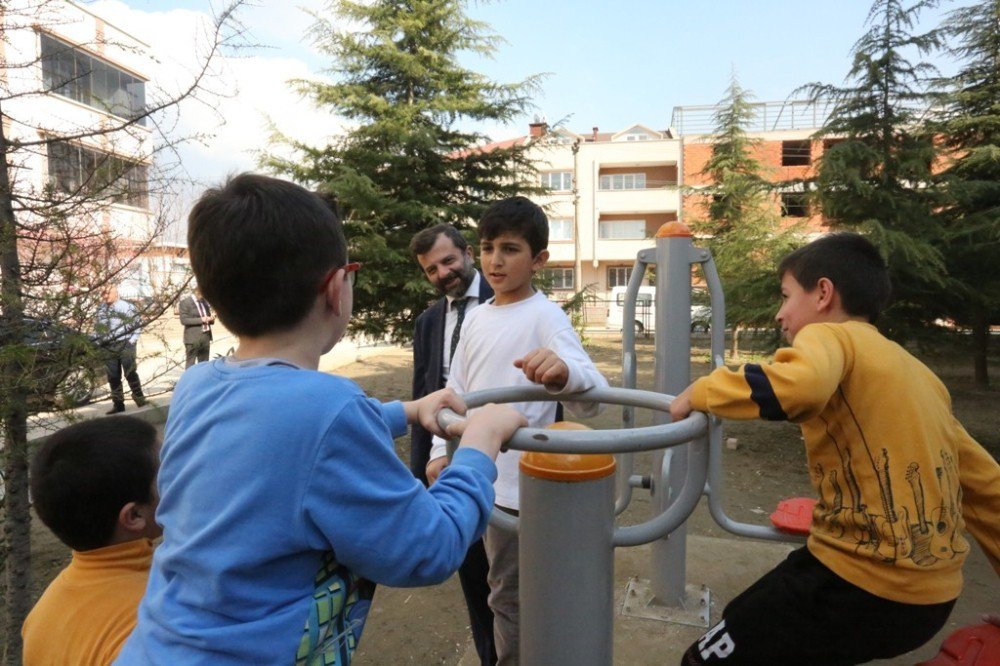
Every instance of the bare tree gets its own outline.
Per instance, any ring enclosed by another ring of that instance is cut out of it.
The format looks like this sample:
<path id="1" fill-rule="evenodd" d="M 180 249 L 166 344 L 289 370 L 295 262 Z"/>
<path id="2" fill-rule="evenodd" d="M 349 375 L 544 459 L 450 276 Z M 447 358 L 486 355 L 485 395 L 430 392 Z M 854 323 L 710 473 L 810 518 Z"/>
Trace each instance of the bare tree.
<path id="1" fill-rule="evenodd" d="M 187 104 L 212 104 L 218 57 L 228 50 L 246 46 L 236 12 L 244 0 L 235 0 L 204 26 L 194 64 L 169 81 L 146 80 L 156 65 L 146 45 L 80 6 L 60 0 L 1 0 L 0 85 L 0 313 L 0 442 L 5 486 L 4 527 L 0 550 L 5 604 L 3 639 L 5 664 L 21 663 L 20 627 L 31 605 L 31 559 L 28 484 L 28 422 L 39 400 L 60 404 L 62 383 L 100 354 L 108 339 L 96 335 L 95 321 L 103 290 L 110 284 L 129 283 L 140 313 L 130 327 L 142 326 L 163 314 L 184 287 L 187 279 L 159 269 L 155 260 L 157 240 L 177 214 L 174 193 L 180 184 L 178 146 L 199 137 L 178 130 L 180 115 Z"/>

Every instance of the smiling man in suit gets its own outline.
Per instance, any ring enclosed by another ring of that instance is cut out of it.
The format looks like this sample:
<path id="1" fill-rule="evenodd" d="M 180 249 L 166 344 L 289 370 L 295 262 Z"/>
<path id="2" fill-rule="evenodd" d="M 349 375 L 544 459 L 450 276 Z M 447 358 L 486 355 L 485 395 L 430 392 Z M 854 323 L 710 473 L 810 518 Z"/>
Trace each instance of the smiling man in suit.
<path id="1" fill-rule="evenodd" d="M 493 290 L 474 265 L 473 250 L 458 230 L 451 225 L 441 224 L 417 233 L 410 242 L 410 250 L 429 281 L 442 296 L 416 319 L 413 344 L 414 365 L 413 398 L 419 398 L 444 387 L 447 380 L 451 359 L 461 334 L 462 323 L 469 311 L 493 296 Z M 459 571 L 459 576 L 468 609 L 473 638 L 482 666 L 492 666 L 497 660 L 493 636 L 493 614 L 488 605 L 489 587 L 487 581 L 488 564 L 482 540 L 478 540 L 471 546 Z M 411 471 L 427 485 L 426 471 L 431 445 L 431 434 L 415 423 L 411 431 Z"/>

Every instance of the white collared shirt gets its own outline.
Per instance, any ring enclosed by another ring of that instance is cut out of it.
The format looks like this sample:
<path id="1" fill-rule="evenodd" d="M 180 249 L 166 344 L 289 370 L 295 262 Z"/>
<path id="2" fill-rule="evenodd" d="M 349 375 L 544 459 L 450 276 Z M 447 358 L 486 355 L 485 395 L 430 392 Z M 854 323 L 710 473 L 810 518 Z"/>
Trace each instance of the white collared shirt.
<path id="1" fill-rule="evenodd" d="M 456 298 L 451 296 L 446 296 L 447 302 L 442 359 L 442 380 L 447 381 L 451 360 L 450 356 L 451 344 L 451 339 L 457 323 L 457 312 L 453 306 Z M 465 315 L 468 316 L 469 312 L 480 304 L 479 298 L 481 274 L 476 270 L 474 277 L 464 296 L 467 301 Z"/>

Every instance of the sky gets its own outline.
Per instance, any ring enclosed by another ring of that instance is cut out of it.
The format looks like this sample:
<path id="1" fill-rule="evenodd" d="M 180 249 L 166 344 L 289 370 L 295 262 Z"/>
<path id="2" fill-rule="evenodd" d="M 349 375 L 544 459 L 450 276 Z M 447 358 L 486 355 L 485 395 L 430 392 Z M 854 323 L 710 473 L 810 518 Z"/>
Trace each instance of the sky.
<path id="1" fill-rule="evenodd" d="M 501 82 L 516 82 L 535 74 L 546 74 L 533 109 L 513 125 L 476 128 L 497 140 L 527 134 L 527 124 L 537 116 L 586 134 L 595 126 L 604 131 L 618 131 L 638 122 L 658 130 L 669 127 L 673 106 L 716 104 L 724 95 L 733 73 L 758 101 L 788 100 L 798 86 L 811 82 L 841 83 L 849 68 L 851 47 L 864 31 L 869 0 L 633 0 L 625 5 L 595 0 L 498 0 L 468 4 L 468 15 L 488 23 L 505 41 L 489 61 L 467 53 L 461 64 Z M 239 14 L 252 42 L 261 46 L 220 64 L 216 86 L 230 93 L 212 109 L 185 110 L 184 123 L 215 125 L 209 140 L 184 152 L 185 163 L 191 175 L 217 181 L 229 173 L 256 167 L 255 151 L 269 148 L 268 118 L 287 134 L 319 146 L 344 128 L 342 123 L 295 94 L 286 83 L 289 78 L 324 78 L 329 63 L 313 49 L 305 34 L 312 21 L 306 9 L 330 17 L 323 0 L 255 0 Z M 148 42 L 165 69 L 190 57 L 198 18 L 211 14 L 213 3 L 206 0 L 98 0 L 87 5 L 108 20 Z M 922 28 L 932 27 L 958 1 L 923 15 Z M 944 72 L 954 65 L 938 60 Z"/>

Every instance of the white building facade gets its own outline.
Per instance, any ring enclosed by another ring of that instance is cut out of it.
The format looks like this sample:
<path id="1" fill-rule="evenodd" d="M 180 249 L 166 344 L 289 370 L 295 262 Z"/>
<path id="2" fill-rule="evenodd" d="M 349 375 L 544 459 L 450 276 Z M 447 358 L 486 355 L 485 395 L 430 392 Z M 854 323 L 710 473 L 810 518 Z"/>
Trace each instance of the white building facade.
<path id="1" fill-rule="evenodd" d="M 12 189 L 23 206 L 18 215 L 43 214 L 30 208 L 30 201 L 55 201 L 76 220 L 81 238 L 90 230 L 125 250 L 143 246 L 157 231 L 158 220 L 151 212 L 149 181 L 152 157 L 152 134 L 146 114 L 149 75 L 153 62 L 147 44 L 102 19 L 82 5 L 66 0 L 20 0 L 4 4 L 2 56 L 6 65 L 1 75 L 4 133 L 11 162 Z M 148 282 L 151 268 L 148 258 L 137 262 L 123 278 L 123 292 L 138 291 Z"/>
<path id="2" fill-rule="evenodd" d="M 532 123 L 531 128 L 531 158 L 539 172 L 540 185 L 549 190 L 548 194 L 532 198 L 545 209 L 550 221 L 548 267 L 556 299 L 589 286 L 598 299 L 606 299 L 613 288 L 627 285 L 638 251 L 654 246 L 654 234 L 665 223 L 678 220 L 682 205 L 679 175 L 682 171 L 682 145 L 666 131 L 659 131 L 637 124 L 618 132 L 602 133 L 596 128 L 585 136 L 560 128 L 551 130 L 543 123 Z M 588 312 L 588 323 L 599 323 L 601 312 Z"/>

